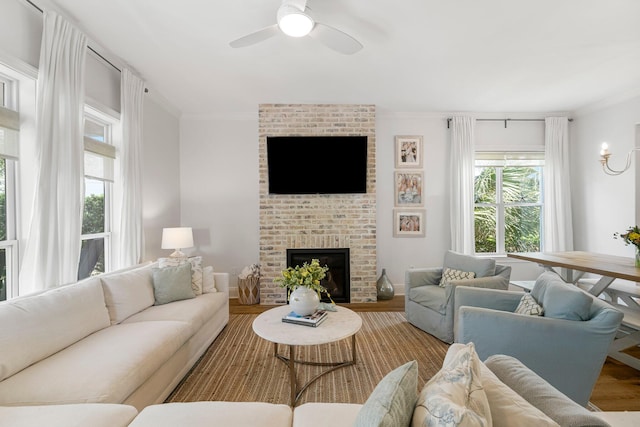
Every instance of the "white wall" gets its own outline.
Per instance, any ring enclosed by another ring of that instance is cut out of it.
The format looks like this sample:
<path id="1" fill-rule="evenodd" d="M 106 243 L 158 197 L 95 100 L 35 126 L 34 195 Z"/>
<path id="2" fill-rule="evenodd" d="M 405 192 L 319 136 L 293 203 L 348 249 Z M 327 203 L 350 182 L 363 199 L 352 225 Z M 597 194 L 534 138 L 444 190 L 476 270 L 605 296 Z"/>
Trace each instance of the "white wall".
<path id="1" fill-rule="evenodd" d="M 376 121 L 377 161 L 377 248 L 379 275 L 382 268 L 386 268 L 390 280 L 396 285 L 404 284 L 404 271 L 411 267 L 426 267 L 441 266 L 445 251 L 450 247 L 448 182 L 448 163 L 450 132 L 447 128 L 447 114 L 410 114 L 378 111 Z M 205 264 L 212 264 L 217 271 L 225 271 L 235 275 L 245 266 L 258 261 L 259 253 L 258 226 L 259 220 L 258 179 L 258 124 L 257 117 L 183 117 L 180 122 L 180 159 L 181 225 L 193 227 L 196 247 L 188 252 L 203 255 Z M 425 204 L 427 225 L 425 238 L 393 238 L 394 184 L 394 135 L 424 135 Z M 544 124 L 540 122 L 510 122 L 506 130 L 503 122 L 477 122 L 477 133 L 479 144 L 496 147 L 512 144 L 529 147 L 542 145 L 544 141 Z M 534 279 L 540 271 L 536 265 L 500 257 L 498 262 L 512 264 L 514 280 Z"/>
<path id="2" fill-rule="evenodd" d="M 613 239 L 613 233 L 623 231 L 635 224 L 638 217 L 636 198 L 638 179 L 637 173 L 639 156 L 634 160 L 630 170 L 619 176 L 608 176 L 602 170 L 599 161 L 600 144 L 605 141 L 609 143 L 612 154 L 609 162 L 613 168 L 621 168 L 629 151 L 634 147 L 636 139 L 635 127 L 640 121 L 640 96 L 633 99 L 596 111 L 579 115 L 574 120 L 571 138 L 572 178 L 573 195 L 572 200 L 575 249 L 630 257 L 634 256 L 634 246 L 625 246 L 621 240 Z"/>
<path id="3" fill-rule="evenodd" d="M 152 100 L 147 94 L 144 107 L 143 188 L 144 195 L 143 206 L 145 248 L 144 259 L 153 259 L 165 254 L 160 249 L 161 228 L 180 223 L 180 196 L 178 163 L 179 153 L 179 121 L 176 113 L 159 102 Z M 0 61 L 20 71 L 29 70 L 35 79 L 37 73 L 32 67 L 38 67 L 42 29 L 42 14 L 22 0 L 2 0 L 0 15 Z M 21 121 L 25 131 L 21 131 L 21 151 L 19 189 L 19 239 L 23 250 L 31 214 L 35 176 L 34 164 L 35 148 L 34 118 L 32 114 L 21 114 Z M 112 67 L 96 57 L 93 53 L 88 53 L 86 67 L 86 90 L 87 102 L 94 106 L 105 106 L 116 112 L 120 112 L 120 74 Z M 23 111 L 28 109 L 35 110 L 35 92 L 29 97 L 22 97 L 20 106 Z"/>
<path id="4" fill-rule="evenodd" d="M 161 250 L 162 227 L 175 227 L 180 225 L 180 179 L 179 120 L 146 95 L 144 104 L 143 155 L 143 203 L 144 253 L 144 260 L 154 260 L 162 256 L 168 256 L 172 251 Z"/>
<path id="5" fill-rule="evenodd" d="M 244 266 L 259 262 L 259 213 L 258 160 L 258 120 L 257 111 L 255 115 L 226 118 L 183 117 L 180 125 L 181 225 L 193 227 L 196 247 L 186 252 L 203 256 L 203 265 L 213 265 L 216 271 L 230 272 L 234 286 L 235 277 Z"/>

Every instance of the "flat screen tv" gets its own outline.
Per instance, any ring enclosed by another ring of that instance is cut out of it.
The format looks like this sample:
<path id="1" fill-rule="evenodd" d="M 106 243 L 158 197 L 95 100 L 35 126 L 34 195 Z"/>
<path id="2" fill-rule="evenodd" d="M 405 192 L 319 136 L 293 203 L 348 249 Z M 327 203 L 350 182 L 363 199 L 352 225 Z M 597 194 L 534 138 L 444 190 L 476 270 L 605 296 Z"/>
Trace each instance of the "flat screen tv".
<path id="1" fill-rule="evenodd" d="M 367 155 L 367 136 L 267 136 L 268 181 L 270 194 L 343 194 L 366 193 Z"/>

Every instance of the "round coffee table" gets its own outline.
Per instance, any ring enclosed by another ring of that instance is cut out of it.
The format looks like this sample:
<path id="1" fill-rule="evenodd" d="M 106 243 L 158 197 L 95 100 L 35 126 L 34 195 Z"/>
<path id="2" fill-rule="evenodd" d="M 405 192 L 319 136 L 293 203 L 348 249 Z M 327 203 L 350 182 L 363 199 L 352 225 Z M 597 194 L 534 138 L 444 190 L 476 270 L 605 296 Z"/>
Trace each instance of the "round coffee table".
<path id="1" fill-rule="evenodd" d="M 329 312 L 327 317 L 318 327 L 313 327 L 282 322 L 282 318 L 292 310 L 287 305 L 274 308 L 264 312 L 255 319 L 252 326 L 255 333 L 262 338 L 274 343 L 274 356 L 286 363 L 289 369 L 291 394 L 290 396 L 291 406 L 295 406 L 295 404 L 307 387 L 320 377 L 338 368 L 356 364 L 356 334 L 362 326 L 362 320 L 360 316 L 348 309 L 337 305 L 337 312 Z M 352 356 L 351 360 L 335 362 L 310 362 L 295 359 L 296 346 L 320 345 L 334 342 L 351 337 Z M 319 366 L 326 366 L 330 368 L 311 378 L 305 385 L 298 386 L 295 368 L 295 363 Z M 285 357 L 278 352 L 278 344 L 289 345 L 289 357 Z"/>

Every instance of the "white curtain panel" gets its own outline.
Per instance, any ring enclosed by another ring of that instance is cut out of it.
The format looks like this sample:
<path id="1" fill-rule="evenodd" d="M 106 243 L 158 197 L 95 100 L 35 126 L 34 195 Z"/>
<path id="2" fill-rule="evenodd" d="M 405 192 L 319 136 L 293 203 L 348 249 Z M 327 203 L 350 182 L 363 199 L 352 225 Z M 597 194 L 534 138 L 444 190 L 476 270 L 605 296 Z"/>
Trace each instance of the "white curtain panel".
<path id="1" fill-rule="evenodd" d="M 544 184 L 544 251 L 568 251 L 573 250 L 573 235 L 571 202 L 568 121 L 567 117 L 547 117 L 545 121 L 545 153 Z"/>
<path id="2" fill-rule="evenodd" d="M 50 11 L 45 11 L 38 78 L 36 134 L 38 174 L 31 221 L 20 276 L 20 295 L 76 281 L 81 244 L 80 239 L 82 222 L 84 181 L 83 176 L 83 132 L 84 72 L 87 43 L 85 36 L 61 17 Z"/>
<path id="3" fill-rule="evenodd" d="M 450 157 L 450 207 L 451 229 L 451 247 L 454 251 L 466 254 L 473 254 L 475 249 L 474 226 L 474 159 L 475 141 L 474 136 L 475 118 L 463 116 L 452 118 L 452 131 Z"/>
<path id="4" fill-rule="evenodd" d="M 119 222 L 116 254 L 117 268 L 123 268 L 139 263 L 142 257 L 143 251 L 142 208 L 142 167 L 141 163 L 144 89 L 144 82 L 129 70 L 124 67 L 121 77 L 121 115 L 123 134 L 122 147 L 120 157 L 120 183 L 121 193 Z"/>

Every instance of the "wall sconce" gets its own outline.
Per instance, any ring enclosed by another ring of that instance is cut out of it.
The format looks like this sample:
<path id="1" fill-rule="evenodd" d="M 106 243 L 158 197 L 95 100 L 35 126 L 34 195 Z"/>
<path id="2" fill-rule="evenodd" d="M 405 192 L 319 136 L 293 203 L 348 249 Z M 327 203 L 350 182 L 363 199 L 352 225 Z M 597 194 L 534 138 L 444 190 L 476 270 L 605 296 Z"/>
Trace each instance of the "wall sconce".
<path id="1" fill-rule="evenodd" d="M 640 150 L 640 147 L 637 147 L 631 150 L 627 155 L 625 167 L 621 170 L 615 170 L 611 168 L 608 163 L 609 158 L 611 154 L 608 148 L 608 143 L 604 142 L 601 147 L 600 155 L 601 157 L 600 161 L 602 165 L 603 170 L 606 174 L 615 176 L 623 173 L 628 170 L 631 164 L 632 160 L 632 155 L 634 151 Z"/>
<path id="2" fill-rule="evenodd" d="M 179 249 L 189 248 L 194 246 L 192 227 L 178 227 L 174 228 L 164 228 L 163 230 L 161 248 L 164 249 L 176 249 L 170 256 L 171 257 L 186 258 L 186 255 Z"/>

